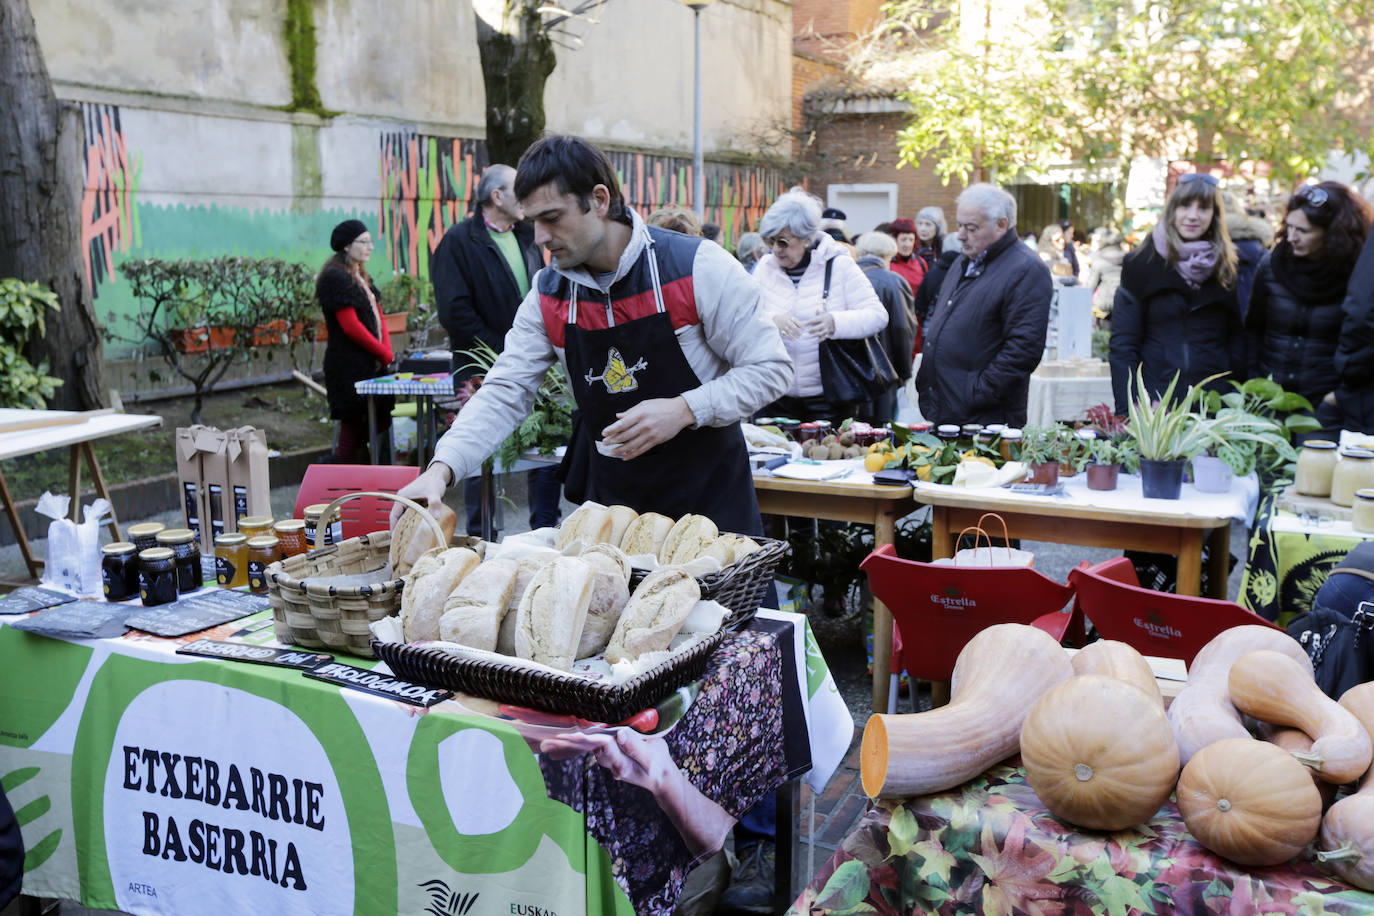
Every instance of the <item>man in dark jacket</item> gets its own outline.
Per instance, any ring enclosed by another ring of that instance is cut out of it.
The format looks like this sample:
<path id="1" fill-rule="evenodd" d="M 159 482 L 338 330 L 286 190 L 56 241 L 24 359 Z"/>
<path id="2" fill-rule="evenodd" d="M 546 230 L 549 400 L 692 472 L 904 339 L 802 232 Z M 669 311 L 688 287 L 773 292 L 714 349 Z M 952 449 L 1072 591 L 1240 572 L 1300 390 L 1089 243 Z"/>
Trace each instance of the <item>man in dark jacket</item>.
<path id="1" fill-rule="evenodd" d="M 431 256 L 430 270 L 440 320 L 450 337 L 456 381 L 463 381 L 475 374 L 464 351 L 474 349 L 479 341 L 498 352 L 503 351 L 505 336 L 513 324 L 515 313 L 543 262 L 531 226 L 523 221 L 523 212 L 512 187 L 516 169 L 504 164 L 492 164 L 483 171 L 476 189 L 478 213 L 450 227 Z M 536 469 L 529 474 L 530 525 L 536 528 L 558 524 L 560 488 L 556 467 Z M 469 478 L 463 483 L 468 535 L 481 535 L 481 490 L 478 478 Z"/>
<path id="2" fill-rule="evenodd" d="M 880 398 L 867 407 L 872 415 L 866 419 L 879 424 L 890 422 L 895 418 L 897 390 L 911 377 L 913 350 L 917 325 L 914 313 L 914 296 L 906 280 L 889 269 L 890 260 L 897 251 L 896 242 L 886 233 L 871 232 L 860 236 L 854 241 L 856 261 L 888 312 L 889 320 L 880 336 L 900 380 Z"/>
<path id="3" fill-rule="evenodd" d="M 1333 396 L 1328 396 L 1319 409 L 1318 416 L 1322 417 L 1334 408 L 1339 410 L 1341 428 L 1368 433 L 1374 432 L 1374 232 L 1367 239 L 1347 286 L 1347 295 L 1342 307 L 1343 316 L 1341 332 L 1335 358 L 1335 365 L 1340 381 Z"/>
<path id="4" fill-rule="evenodd" d="M 1033 250 L 1020 243 L 1014 228 L 1017 204 L 1011 195 L 990 184 L 976 184 L 966 189 L 956 201 L 960 254 L 947 273 L 925 330 L 923 359 L 915 381 L 924 418 L 935 423 L 998 422 L 1020 427 L 1026 421 L 1029 378 L 1043 355 L 1053 286 L 1049 271 Z"/>

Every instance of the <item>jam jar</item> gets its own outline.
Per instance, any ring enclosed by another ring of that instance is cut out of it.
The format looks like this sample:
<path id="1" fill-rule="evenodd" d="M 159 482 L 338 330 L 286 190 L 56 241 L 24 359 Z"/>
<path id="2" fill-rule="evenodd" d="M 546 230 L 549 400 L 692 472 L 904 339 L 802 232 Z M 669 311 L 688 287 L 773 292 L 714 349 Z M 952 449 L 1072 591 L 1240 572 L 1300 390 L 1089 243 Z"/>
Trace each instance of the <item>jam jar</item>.
<path id="1" fill-rule="evenodd" d="M 203 584 L 203 571 L 201 565 L 201 554 L 192 530 L 184 529 L 167 529 L 157 535 L 158 546 L 172 548 L 177 572 L 177 586 L 180 593 L 187 593 L 199 590 Z"/>
<path id="2" fill-rule="evenodd" d="M 1355 531 L 1362 533 L 1374 533 L 1374 488 L 1363 488 L 1356 491 L 1352 519 L 1352 526 Z"/>
<path id="3" fill-rule="evenodd" d="M 1332 490 L 1333 475 L 1337 464 L 1337 443 L 1327 440 L 1307 440 L 1298 454 L 1295 478 L 1295 489 L 1298 494 L 1322 497 L 1329 497 Z"/>
<path id="4" fill-rule="evenodd" d="M 280 547 L 278 538 L 271 536 L 260 536 L 247 539 L 248 552 L 247 566 L 248 570 L 248 584 L 251 592 L 258 594 L 266 593 L 268 589 L 266 574 L 267 567 L 278 561 Z"/>
<path id="5" fill-rule="evenodd" d="M 1341 458 L 1333 472 L 1330 500 L 1338 506 L 1350 507 L 1354 504 L 1355 491 L 1365 488 L 1374 488 L 1374 451 L 1365 448 L 1349 447 L 1341 450 Z"/>
<path id="6" fill-rule="evenodd" d="M 157 546 L 156 536 L 167 528 L 165 524 L 154 522 L 131 525 L 127 530 L 130 539 L 139 551 L 149 549 Z"/>
<path id="7" fill-rule="evenodd" d="M 304 553 L 308 550 L 305 539 L 305 521 L 298 519 L 287 519 L 274 523 L 273 532 L 279 541 L 280 559 Z"/>
<path id="8" fill-rule="evenodd" d="M 248 584 L 247 555 L 247 536 L 237 533 L 218 535 L 215 539 L 216 580 L 219 586 L 225 588 L 237 588 Z"/>
<path id="9" fill-rule="evenodd" d="M 102 546 L 102 579 L 104 596 L 109 601 L 115 602 L 130 599 L 139 593 L 138 559 L 136 546 L 130 542 L 115 542 Z"/>
<path id="10" fill-rule="evenodd" d="M 175 602 L 178 596 L 177 581 L 177 572 L 173 549 L 166 547 L 155 547 L 139 552 L 139 583 L 140 595 L 143 605 L 149 607 Z"/>
<path id="11" fill-rule="evenodd" d="M 998 445 L 1000 453 L 1005 461 L 1019 460 L 1022 435 L 1022 430 L 1014 427 L 1005 427 L 1001 430 Z"/>
<path id="12" fill-rule="evenodd" d="M 336 534 L 341 540 L 341 519 L 336 515 L 330 524 L 322 531 L 318 530 L 320 521 L 329 503 L 307 505 L 303 511 L 305 526 L 305 537 L 308 550 L 333 545 L 336 541 Z"/>
<path id="13" fill-rule="evenodd" d="M 271 535 L 274 519 L 268 516 L 246 516 L 238 520 L 237 527 L 239 533 L 243 534 L 250 539 L 257 536 Z"/>

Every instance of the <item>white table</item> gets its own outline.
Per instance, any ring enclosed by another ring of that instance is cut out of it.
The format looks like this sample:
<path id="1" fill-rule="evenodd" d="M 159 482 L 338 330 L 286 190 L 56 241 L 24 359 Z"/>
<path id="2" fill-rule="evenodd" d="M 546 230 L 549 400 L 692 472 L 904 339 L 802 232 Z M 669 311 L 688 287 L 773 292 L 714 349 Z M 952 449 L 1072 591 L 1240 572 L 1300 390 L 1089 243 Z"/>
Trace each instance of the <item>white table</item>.
<path id="1" fill-rule="evenodd" d="M 120 414 L 109 411 L 84 412 L 0 408 L 0 460 L 10 459 L 62 447 L 70 447 L 68 492 L 71 497 L 71 518 L 79 522 L 81 486 L 81 458 L 85 460 L 97 494 L 109 501 L 110 497 L 92 444 L 95 440 L 161 424 L 161 416 Z M 44 562 L 34 556 L 3 472 L 0 467 L 0 497 L 31 577 L 38 577 Z M 112 502 L 107 522 L 116 540 L 122 540 Z M 25 424 L 31 428 L 2 430 Z"/>
<path id="2" fill-rule="evenodd" d="M 1114 401 L 1110 376 L 1046 376 L 1036 372 L 1030 376 L 1027 403 L 1027 425 L 1046 426 L 1061 420 L 1071 420 L 1082 417 L 1087 408 L 1100 404 L 1113 405 Z"/>

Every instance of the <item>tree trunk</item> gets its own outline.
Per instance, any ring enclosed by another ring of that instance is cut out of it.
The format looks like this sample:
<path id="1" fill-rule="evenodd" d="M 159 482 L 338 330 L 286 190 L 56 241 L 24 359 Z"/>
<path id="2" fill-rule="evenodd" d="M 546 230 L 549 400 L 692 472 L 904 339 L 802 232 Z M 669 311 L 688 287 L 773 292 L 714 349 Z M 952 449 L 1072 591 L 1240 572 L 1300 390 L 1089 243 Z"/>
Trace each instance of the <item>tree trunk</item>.
<path id="1" fill-rule="evenodd" d="M 60 299 L 60 312 L 46 316 L 46 335 L 28 342 L 25 353 L 34 364 L 47 358 L 50 374 L 64 380 L 50 406 L 68 409 L 91 409 L 107 405 L 100 330 L 85 282 L 81 243 L 80 205 L 83 188 L 81 164 L 85 129 L 78 106 L 57 101 L 40 50 L 28 0 L 0 0 L 0 274 L 50 286 Z"/>
<path id="2" fill-rule="evenodd" d="M 489 162 L 516 165 L 520 155 L 542 134 L 545 125 L 544 98 L 545 83 L 557 64 L 553 43 L 542 26 L 537 3 L 530 0 L 508 0 L 502 3 L 487 3 L 486 7 L 501 7 L 499 15 L 476 15 L 477 37 L 486 97 L 486 136 Z"/>

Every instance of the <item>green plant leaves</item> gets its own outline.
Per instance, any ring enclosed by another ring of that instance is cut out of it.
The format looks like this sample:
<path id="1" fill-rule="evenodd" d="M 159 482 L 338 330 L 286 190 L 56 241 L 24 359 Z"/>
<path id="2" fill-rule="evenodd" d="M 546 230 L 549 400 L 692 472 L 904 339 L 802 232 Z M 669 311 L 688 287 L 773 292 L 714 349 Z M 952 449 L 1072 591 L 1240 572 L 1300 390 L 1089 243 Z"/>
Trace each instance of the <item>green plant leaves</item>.
<path id="1" fill-rule="evenodd" d="M 45 334 L 45 314 L 48 309 L 60 310 L 58 295 L 41 283 L 25 282 L 15 278 L 0 279 L 0 407 L 43 409 L 63 380 L 47 375 L 49 365 L 44 361 L 35 367 L 22 354 L 31 337 Z"/>

